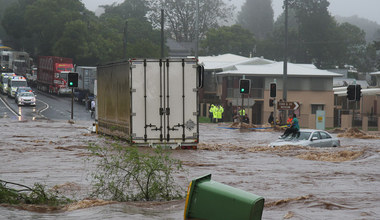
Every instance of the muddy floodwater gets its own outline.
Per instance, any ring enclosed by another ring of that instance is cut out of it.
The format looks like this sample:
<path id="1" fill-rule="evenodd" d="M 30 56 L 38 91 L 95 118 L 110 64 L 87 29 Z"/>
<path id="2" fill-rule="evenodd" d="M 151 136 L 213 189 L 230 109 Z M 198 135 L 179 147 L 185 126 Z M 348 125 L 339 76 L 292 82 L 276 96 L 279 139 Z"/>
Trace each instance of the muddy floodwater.
<path id="1" fill-rule="evenodd" d="M 265 197 L 264 219 L 380 219 L 380 139 L 372 138 L 367 139 L 344 137 L 340 137 L 342 147 L 332 148 L 282 147 L 276 148 L 266 147 L 270 142 L 276 140 L 281 133 L 277 131 L 254 131 L 234 129 L 227 129 L 228 124 L 200 124 L 200 142 L 198 150 L 173 150 L 172 156 L 181 160 L 187 172 L 175 176 L 185 192 L 189 183 L 192 179 L 205 174 L 212 174 L 212 180 L 216 181 Z M 32 186 L 36 182 L 42 183 L 80 202 L 59 211 L 43 211 L 29 207 L 24 207 L 25 210 L 7 206 L 0 206 L 0 219 L 183 219 L 184 200 L 165 202 L 144 202 L 110 203 L 99 200 L 85 200 L 89 197 L 91 180 L 89 174 L 96 167 L 87 160 L 89 153 L 86 148 L 90 143 L 101 144 L 105 139 L 89 132 L 90 122 L 77 122 L 71 125 L 65 121 L 17 121 L 9 119 L 0 119 L 0 179 Z M 336 132 L 332 136 L 339 136 Z"/>

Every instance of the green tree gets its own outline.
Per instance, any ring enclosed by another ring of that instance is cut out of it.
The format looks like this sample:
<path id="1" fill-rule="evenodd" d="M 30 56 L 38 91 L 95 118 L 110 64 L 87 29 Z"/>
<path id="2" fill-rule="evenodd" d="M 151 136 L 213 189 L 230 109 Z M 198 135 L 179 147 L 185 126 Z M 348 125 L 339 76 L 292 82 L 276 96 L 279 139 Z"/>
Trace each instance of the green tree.
<path id="1" fill-rule="evenodd" d="M 147 20 L 145 16 L 147 9 L 145 1 L 135 0 L 127 0 L 123 3 L 118 5 L 105 6 L 105 12 L 101 17 L 96 17 L 93 12 L 87 11 L 79 0 L 19 0 L 11 5 L 4 15 L 2 23 L 9 36 L 12 37 L 13 45 L 16 45 L 15 49 L 24 48 L 36 56 L 42 55 L 51 55 L 69 57 L 74 58 L 74 62 L 79 65 L 93 65 L 120 59 L 124 58 L 123 49 L 124 29 L 126 21 L 128 21 L 127 42 L 127 57 L 148 57 L 155 58 L 160 56 L 160 32 L 153 29 L 151 24 Z"/>
<path id="2" fill-rule="evenodd" d="M 207 55 L 208 54 L 219 55 L 217 54 L 231 53 L 238 54 L 248 56 L 252 53 L 255 46 L 255 38 L 251 32 L 243 28 L 239 25 L 234 25 L 230 27 L 225 26 L 218 28 L 212 29 L 207 32 L 205 39 L 201 41 L 201 48 L 207 48 Z M 206 53 L 204 50 L 203 53 Z"/>
<path id="3" fill-rule="evenodd" d="M 335 21 L 328 11 L 329 4 L 328 0 L 292 0 L 290 7 L 295 9 L 299 32 L 300 41 L 308 52 L 305 57 L 304 62 L 314 62 L 317 67 L 321 68 L 325 66 L 331 65 L 331 61 L 334 60 L 334 51 L 333 47 L 336 42 L 337 46 L 339 42 L 336 35 L 336 29 L 337 25 Z"/>
<path id="4" fill-rule="evenodd" d="M 160 27 L 161 9 L 164 9 L 166 29 L 170 37 L 180 42 L 190 42 L 194 40 L 196 35 L 196 0 L 181 1 L 169 0 L 151 0 L 149 6 L 150 10 L 148 16 L 150 20 L 155 28 Z M 228 21 L 232 16 L 233 8 L 229 7 L 221 0 L 199 0 L 200 5 L 199 20 L 199 37 L 203 38 L 209 29 L 219 27 L 218 23 L 222 21 Z"/>
<path id="5" fill-rule="evenodd" d="M 238 24 L 247 29 L 251 31 L 257 38 L 262 39 L 266 38 L 268 34 L 272 33 L 274 20 L 273 18 L 274 14 L 272 6 L 272 0 L 247 0 L 242 7 L 240 12 L 238 16 Z"/>
<path id="6" fill-rule="evenodd" d="M 37 47 L 40 49 L 39 53 L 47 55 L 52 54 L 52 50 L 54 45 L 59 39 L 63 34 L 65 28 L 65 24 L 69 22 L 77 20 L 82 18 L 82 13 L 86 10 L 81 2 L 77 0 L 68 0 L 64 1 L 58 0 L 38 0 L 27 7 L 25 14 L 25 18 L 26 25 L 30 32 L 34 34 L 38 37 Z"/>
<path id="7" fill-rule="evenodd" d="M 344 64 L 349 64 L 354 66 L 360 70 L 366 69 L 366 53 L 367 47 L 365 37 L 365 32 L 356 26 L 348 23 L 344 23 L 339 25 L 337 31 L 342 35 L 340 36 L 342 47 L 342 52 L 341 57 Z"/>
<path id="8" fill-rule="evenodd" d="M 146 0 L 124 0 L 124 2 L 118 5 L 112 4 L 114 5 L 108 5 L 100 6 L 105 9 L 105 13 L 102 14 L 103 17 L 110 17 L 114 16 L 119 17 L 125 20 L 131 18 L 135 18 L 141 20 L 146 20 L 146 15 L 148 11 L 148 1 Z"/>
<path id="9" fill-rule="evenodd" d="M 28 6 L 34 3 L 36 1 L 19 0 L 17 1 L 13 1 L 6 9 L 3 15 L 1 22 L 2 26 L 6 33 L 6 37 L 4 40 L 8 42 L 11 47 L 17 50 L 26 50 L 31 49 L 30 44 L 29 38 L 31 37 L 31 33 L 27 27 L 27 23 L 25 19 L 25 12 Z"/>
<path id="10" fill-rule="evenodd" d="M 1 21 L 6 11 L 7 11 L 9 6 L 11 6 L 12 3 L 14 3 L 14 0 L 0 0 L 0 6 L 1 4 L 0 11 L 0 21 Z M 0 25 L 0 38 L 1 40 L 6 41 L 8 38 L 8 36 L 5 30 L 2 25 Z M 3 22 L 1 22 L 0 23 L 1 24 Z"/>

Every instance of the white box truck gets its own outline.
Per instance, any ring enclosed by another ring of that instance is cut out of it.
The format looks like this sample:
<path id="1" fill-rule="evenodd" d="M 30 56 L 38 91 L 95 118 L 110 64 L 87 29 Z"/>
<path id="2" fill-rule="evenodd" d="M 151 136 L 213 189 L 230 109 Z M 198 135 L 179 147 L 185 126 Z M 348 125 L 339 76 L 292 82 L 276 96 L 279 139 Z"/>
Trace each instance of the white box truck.
<path id="1" fill-rule="evenodd" d="M 102 133 L 117 136 L 128 140 L 137 145 L 153 146 L 157 145 L 166 146 L 173 148 L 196 148 L 199 138 L 199 121 L 198 123 L 199 110 L 198 89 L 202 87 L 203 81 L 203 68 L 197 65 L 196 59 L 191 58 L 174 58 L 165 60 L 157 59 L 130 59 L 132 60 L 100 65 L 97 68 L 97 111 L 98 131 Z"/>

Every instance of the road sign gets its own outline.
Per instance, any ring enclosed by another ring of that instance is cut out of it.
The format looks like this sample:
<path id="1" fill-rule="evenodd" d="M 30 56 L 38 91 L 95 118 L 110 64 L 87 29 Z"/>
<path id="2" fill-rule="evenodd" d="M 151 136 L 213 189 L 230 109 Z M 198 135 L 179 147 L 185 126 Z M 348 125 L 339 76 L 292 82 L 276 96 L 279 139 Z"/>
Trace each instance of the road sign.
<path id="1" fill-rule="evenodd" d="M 279 101 L 277 106 L 278 110 L 295 110 L 299 108 L 299 103 L 297 102 L 291 102 Z"/>

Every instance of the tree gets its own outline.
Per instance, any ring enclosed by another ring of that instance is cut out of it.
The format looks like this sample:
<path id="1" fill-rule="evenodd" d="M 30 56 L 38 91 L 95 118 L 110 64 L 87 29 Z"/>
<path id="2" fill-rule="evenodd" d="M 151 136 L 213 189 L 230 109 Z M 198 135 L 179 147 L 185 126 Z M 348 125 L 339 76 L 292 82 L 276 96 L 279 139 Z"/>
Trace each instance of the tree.
<path id="1" fill-rule="evenodd" d="M 125 0 L 124 2 L 118 5 L 112 4 L 114 5 L 108 5 L 100 6 L 105 9 L 105 13 L 101 15 L 104 17 L 116 16 L 121 18 L 125 20 L 131 18 L 136 18 L 140 20 L 146 20 L 146 15 L 148 11 L 148 4 L 147 0 Z"/>
<path id="2" fill-rule="evenodd" d="M 273 18 L 274 14 L 272 6 L 272 0 L 247 0 L 242 7 L 241 11 L 238 16 L 238 24 L 242 25 L 245 28 L 251 31 L 257 38 L 262 39 L 266 38 L 268 34 L 272 33 L 273 27 L 273 22 L 274 22 Z"/>
<path id="3" fill-rule="evenodd" d="M 342 42 L 344 50 L 344 54 L 343 55 L 345 64 L 349 64 L 354 66 L 359 69 L 365 68 L 366 51 L 366 47 L 365 32 L 356 26 L 348 23 L 344 23 L 339 25 L 337 30 L 341 35 Z"/>
<path id="4" fill-rule="evenodd" d="M 82 18 L 82 13 L 86 10 L 84 6 L 80 1 L 76 0 L 68 0 L 64 1 L 56 0 L 38 0 L 27 7 L 25 14 L 25 19 L 28 30 L 32 33 L 38 36 L 38 42 L 37 47 L 41 50 L 40 53 L 45 54 L 52 54 L 52 49 L 54 45 L 59 39 L 63 34 L 66 23 L 77 20 Z"/>
<path id="5" fill-rule="evenodd" d="M 0 21 L 1 19 L 4 15 L 7 10 L 8 12 L 8 7 L 11 6 L 12 3 L 14 3 L 14 0 L 0 0 L 0 6 L 1 4 L 0 11 Z M 7 36 L 6 32 L 3 27 L 4 26 L 0 25 L 0 40 L 6 40 L 8 36 Z"/>
<path id="6" fill-rule="evenodd" d="M 91 47 L 89 47 L 89 34 L 85 22 L 79 20 L 69 22 L 65 24 L 63 34 L 53 45 L 53 54 L 64 57 L 71 57 L 78 63 L 86 64 L 88 59 L 92 60 L 91 59 Z"/>
<path id="7" fill-rule="evenodd" d="M 6 9 L 2 17 L 1 23 L 6 33 L 6 37 L 4 40 L 8 41 L 8 43 L 12 48 L 20 50 L 26 50 L 30 49 L 30 43 L 29 39 L 31 35 L 30 31 L 27 27 L 27 23 L 25 19 L 25 12 L 28 6 L 35 2 L 34 1 L 20 0 L 17 1 L 13 1 Z"/>
<path id="8" fill-rule="evenodd" d="M 295 9 L 297 21 L 299 26 L 299 37 L 307 52 L 305 62 L 314 62 L 316 66 L 320 68 L 324 66 L 331 65 L 331 61 L 334 60 L 333 54 L 333 50 L 329 50 L 334 43 L 339 43 L 336 38 L 335 32 L 337 24 L 328 11 L 329 4 L 328 0 L 294 0 L 290 2 L 290 7 Z"/>
<path id="9" fill-rule="evenodd" d="M 94 13 L 85 9 L 83 4 L 78 0 L 69 0 L 65 1 L 57 0 L 19 0 L 9 8 L 3 18 L 2 23 L 6 30 L 9 36 L 13 38 L 14 45 L 21 45 L 14 49 L 24 48 L 36 57 L 40 55 L 48 55 L 69 57 L 74 58 L 74 62 L 78 65 L 93 65 L 100 63 L 107 62 L 124 58 L 123 50 L 124 30 L 126 21 L 128 21 L 127 44 L 127 57 L 143 57 L 158 58 L 160 55 L 159 47 L 160 43 L 160 31 L 154 30 L 152 26 L 145 17 L 147 9 L 145 1 L 135 0 L 126 0 L 121 5 L 102 6 L 106 9 L 104 14 L 100 18 L 96 17 Z"/>
<path id="10" fill-rule="evenodd" d="M 152 0 L 149 5 L 150 11 L 148 14 L 149 19 L 155 28 L 160 27 L 161 9 L 164 9 L 166 29 L 170 37 L 180 42 L 192 42 L 196 37 L 196 0 Z M 199 37 L 203 38 L 209 29 L 219 27 L 218 22 L 227 20 L 232 17 L 233 8 L 228 8 L 226 4 L 221 0 L 199 0 L 200 7 L 199 18 Z"/>
<path id="11" fill-rule="evenodd" d="M 185 171 L 180 160 L 171 158 L 169 151 L 166 151 L 159 147 L 151 152 L 144 152 L 135 147 L 127 146 L 123 146 L 117 143 L 113 143 L 105 146 L 90 146 L 89 149 L 92 156 L 97 156 L 97 158 L 89 158 L 89 160 L 97 163 L 97 170 L 92 173 L 95 191 L 92 194 L 97 197 L 100 196 L 104 198 L 122 202 L 127 201 L 141 201 L 164 200 L 170 200 L 182 198 L 184 192 L 175 180 L 174 175 Z"/>
<path id="12" fill-rule="evenodd" d="M 234 25 L 230 27 L 226 26 L 219 28 L 212 29 L 208 31 L 205 38 L 201 43 L 202 48 L 207 48 L 207 54 L 211 54 L 215 55 L 227 53 L 242 54 L 240 55 L 248 56 L 252 53 L 255 45 L 255 38 L 251 32 L 243 28 L 239 25 Z"/>

